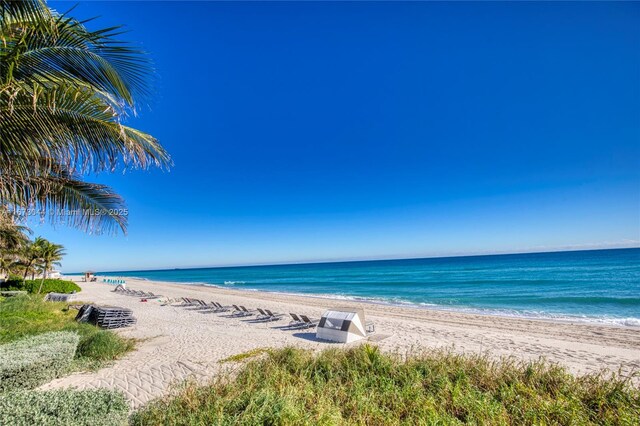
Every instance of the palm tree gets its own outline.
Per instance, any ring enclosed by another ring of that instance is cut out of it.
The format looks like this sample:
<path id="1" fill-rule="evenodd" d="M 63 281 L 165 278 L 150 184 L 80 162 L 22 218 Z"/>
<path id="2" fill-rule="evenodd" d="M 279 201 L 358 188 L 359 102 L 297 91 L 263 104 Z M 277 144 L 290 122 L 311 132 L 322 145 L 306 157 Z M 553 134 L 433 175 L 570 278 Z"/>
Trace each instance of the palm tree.
<path id="1" fill-rule="evenodd" d="M 31 280 L 35 280 L 35 275 L 37 271 L 34 263 L 30 265 L 32 266 L 28 266 L 26 260 L 18 258 L 18 260 L 11 265 L 10 269 L 14 271 L 23 275 L 23 279 L 26 279 L 26 275 L 31 275 Z"/>
<path id="2" fill-rule="evenodd" d="M 48 240 L 44 240 L 41 244 L 40 257 L 40 261 L 39 265 L 42 270 L 42 278 L 38 292 L 40 294 L 44 281 L 47 277 L 48 273 L 51 269 L 53 265 L 60 265 L 60 262 L 65 254 L 64 247 L 61 245 L 49 242 Z"/>
<path id="3" fill-rule="evenodd" d="M 0 255 L 0 274 L 4 275 L 5 271 L 7 275 L 11 274 L 12 270 L 13 267 L 15 263 L 15 259 L 14 258 L 7 255 Z"/>
<path id="4" fill-rule="evenodd" d="M 23 278 L 26 279 L 29 272 L 34 271 L 35 266 L 39 263 L 42 257 L 43 249 L 49 241 L 41 237 L 37 237 L 34 241 L 25 246 L 25 248 L 22 254 L 22 265 L 24 268 L 24 273 Z"/>
<path id="5" fill-rule="evenodd" d="M 127 221 L 123 199 L 107 187 L 83 181 L 81 174 L 103 171 L 113 171 L 119 167 L 146 168 L 151 166 L 168 167 L 171 163 L 169 155 L 153 136 L 122 124 L 127 117 L 136 113 L 137 101 L 150 93 L 147 76 L 152 74 L 149 61 L 143 53 L 116 39 L 120 30 L 116 27 L 89 31 L 81 21 L 49 9 L 43 0 L 4 1 L 0 2 L 0 141 L 0 205 L 11 207 L 15 212 L 34 207 L 55 222 L 64 222 L 91 232 L 126 230 Z M 75 214 L 57 215 L 56 210 L 69 210 Z"/>
<path id="6" fill-rule="evenodd" d="M 6 209 L 0 206 L 0 256 L 5 257 L 3 256 L 14 254 L 30 241 L 29 240 L 26 233 L 31 233 L 30 229 L 26 227 L 17 225 Z"/>

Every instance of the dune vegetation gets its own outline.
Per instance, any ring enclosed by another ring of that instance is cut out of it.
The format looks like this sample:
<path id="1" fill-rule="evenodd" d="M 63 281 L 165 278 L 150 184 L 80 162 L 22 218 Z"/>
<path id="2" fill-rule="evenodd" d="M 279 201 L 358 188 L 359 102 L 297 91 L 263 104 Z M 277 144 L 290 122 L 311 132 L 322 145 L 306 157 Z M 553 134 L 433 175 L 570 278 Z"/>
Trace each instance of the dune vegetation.
<path id="1" fill-rule="evenodd" d="M 97 369 L 118 358 L 134 348 L 136 342 L 92 325 L 75 321 L 76 310 L 68 308 L 66 302 L 44 302 L 42 295 L 22 295 L 0 299 L 0 424 L 47 425 L 117 425 L 126 424 L 129 407 L 121 393 L 113 390 L 59 390 L 42 392 L 34 389 L 55 378 L 63 376 L 72 372 Z"/>
<path id="2" fill-rule="evenodd" d="M 447 352 L 430 352 L 406 358 L 383 354 L 375 346 L 363 345 L 350 349 L 330 349 L 317 354 L 306 350 L 290 348 L 269 351 L 265 354 L 255 351 L 256 357 L 250 357 L 237 374 L 224 376 L 207 386 L 200 387 L 192 383 L 185 385 L 175 398 L 156 401 L 134 415 L 131 423 L 138 425 L 218 424 L 325 425 L 353 424 L 382 425 L 407 424 L 439 425 L 460 424 L 508 425 L 578 424 L 583 425 L 640 425 L 640 391 L 625 380 L 615 376 L 595 375 L 575 377 L 561 367 L 545 362 L 524 363 L 513 360 L 494 361 L 481 356 L 459 355 Z"/>
<path id="3" fill-rule="evenodd" d="M 67 304 L 62 302 L 44 302 L 42 296 L 32 295 L 10 297 L 0 301 L 0 344 L 15 341 L 26 337 L 43 333 L 58 331 L 67 331 L 76 333 L 80 338 L 72 367 L 76 369 L 93 369 L 102 366 L 106 362 L 116 360 L 135 347 L 134 340 L 124 338 L 110 331 L 101 329 L 93 325 L 75 322 L 77 311 L 73 309 L 69 309 Z"/>
<path id="4" fill-rule="evenodd" d="M 7 425 L 34 425 L 45 426 L 66 425 L 105 426 L 126 425 L 129 407 L 124 397 L 121 393 L 105 389 L 93 389 L 89 390 L 16 391 L 0 393 L 0 424 Z"/>

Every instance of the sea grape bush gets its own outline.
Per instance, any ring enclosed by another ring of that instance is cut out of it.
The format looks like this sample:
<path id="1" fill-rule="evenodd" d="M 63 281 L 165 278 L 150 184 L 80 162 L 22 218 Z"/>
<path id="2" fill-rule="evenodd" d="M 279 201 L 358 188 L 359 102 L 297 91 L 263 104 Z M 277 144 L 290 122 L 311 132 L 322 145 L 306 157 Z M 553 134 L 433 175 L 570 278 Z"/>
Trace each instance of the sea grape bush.
<path id="1" fill-rule="evenodd" d="M 24 289 L 24 281 L 23 277 L 14 274 L 10 274 L 3 282 L 0 282 L 0 290 L 15 291 Z"/>
<path id="2" fill-rule="evenodd" d="M 44 279 L 44 281 L 40 279 L 32 280 L 23 280 L 19 277 L 15 278 L 10 278 L 10 279 L 0 284 L 0 289 L 5 290 L 19 290 L 26 291 L 30 293 L 36 293 L 40 290 L 41 294 L 45 294 L 50 292 L 63 293 L 81 292 L 81 288 L 74 282 L 60 279 Z"/>
<path id="3" fill-rule="evenodd" d="M 43 283 L 42 280 L 28 280 L 24 282 L 24 289 L 30 293 L 37 293 L 40 287 L 42 281 L 42 288 L 40 291 L 42 295 L 50 292 L 65 293 L 80 292 L 81 288 L 75 283 L 71 281 L 56 279 L 45 279 Z"/>

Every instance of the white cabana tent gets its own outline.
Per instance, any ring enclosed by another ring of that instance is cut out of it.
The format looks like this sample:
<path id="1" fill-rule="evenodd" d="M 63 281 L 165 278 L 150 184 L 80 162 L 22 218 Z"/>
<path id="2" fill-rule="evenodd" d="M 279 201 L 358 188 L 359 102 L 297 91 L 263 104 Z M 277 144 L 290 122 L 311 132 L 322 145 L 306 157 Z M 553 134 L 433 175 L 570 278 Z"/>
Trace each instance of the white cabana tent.
<path id="1" fill-rule="evenodd" d="M 316 336 L 319 339 L 344 343 L 348 343 L 365 338 L 367 334 L 364 312 L 362 309 L 339 308 L 325 311 L 317 327 Z"/>

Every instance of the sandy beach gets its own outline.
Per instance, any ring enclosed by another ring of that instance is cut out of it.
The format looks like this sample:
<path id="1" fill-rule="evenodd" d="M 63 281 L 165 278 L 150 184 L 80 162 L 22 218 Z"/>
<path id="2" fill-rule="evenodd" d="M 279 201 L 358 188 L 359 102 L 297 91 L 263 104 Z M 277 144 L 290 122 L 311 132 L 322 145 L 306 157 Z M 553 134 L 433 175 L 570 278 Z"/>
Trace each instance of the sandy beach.
<path id="1" fill-rule="evenodd" d="M 365 308 L 367 320 L 373 320 L 377 329 L 371 341 L 385 351 L 406 354 L 432 348 L 445 348 L 461 353 L 483 353 L 493 357 L 513 357 L 526 360 L 543 357 L 563 365 L 578 375 L 605 369 L 627 373 L 640 370 L 640 328 L 523 319 L 384 305 L 370 303 L 206 287 L 127 279 L 127 288 L 149 291 L 171 298 L 190 297 L 226 304 L 242 304 L 250 309 L 260 307 L 283 313 L 296 312 L 318 318 L 326 308 L 345 306 Z M 213 313 L 175 305 L 163 305 L 157 301 L 142 302 L 137 298 L 112 292 L 114 286 L 102 283 L 100 276 L 97 283 L 79 283 L 83 290 L 78 300 L 131 308 L 138 321 L 135 326 L 117 331 L 124 336 L 140 339 L 136 350 L 107 368 L 91 373 L 79 373 L 56 380 L 42 387 L 46 389 L 69 387 L 84 388 L 107 387 L 122 390 L 135 408 L 154 398 L 170 392 L 173 386 L 190 377 L 203 382 L 227 368 L 234 368 L 233 364 L 219 362 L 229 356 L 262 347 L 280 347 L 292 345 L 314 349 L 322 349 L 344 345 L 317 341 L 313 331 L 283 329 L 288 323 L 288 319 L 270 323 L 257 323 L 250 318 L 229 318 L 227 313 Z"/>

